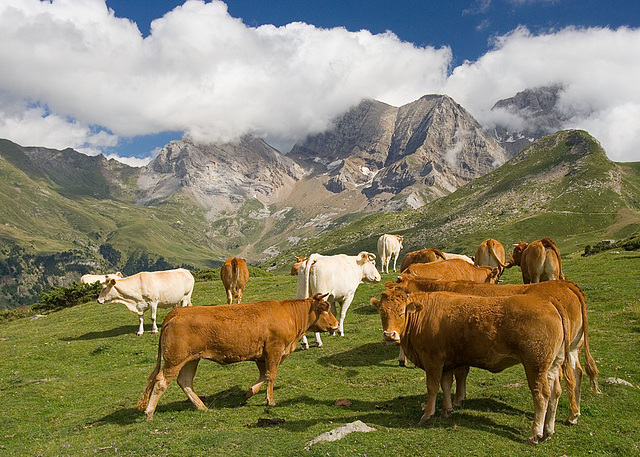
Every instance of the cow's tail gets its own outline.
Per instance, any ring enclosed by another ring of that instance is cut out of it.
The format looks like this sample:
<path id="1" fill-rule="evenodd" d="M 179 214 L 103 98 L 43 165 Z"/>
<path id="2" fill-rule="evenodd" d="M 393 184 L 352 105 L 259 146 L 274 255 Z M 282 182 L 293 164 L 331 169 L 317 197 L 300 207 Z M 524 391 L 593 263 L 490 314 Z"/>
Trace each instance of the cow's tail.
<path id="1" fill-rule="evenodd" d="M 487 244 L 490 253 L 498 264 L 500 269 L 500 275 L 507 266 L 505 263 L 503 263 L 495 251 L 495 246 L 493 242 L 489 241 Z"/>
<path id="2" fill-rule="evenodd" d="M 231 262 L 232 277 L 232 281 L 231 286 L 232 297 L 237 297 L 238 291 L 238 286 L 237 288 L 238 280 L 238 272 L 239 274 L 238 262 L 236 258 L 233 258 Z"/>
<path id="3" fill-rule="evenodd" d="M 558 261 L 559 271 L 558 279 L 563 280 L 567 280 L 562 270 L 562 262 L 561 255 L 559 249 L 553 240 L 549 238 L 543 238 L 541 241 L 543 245 L 546 249 L 550 249 L 554 252 L 556 256 Z"/>
<path id="4" fill-rule="evenodd" d="M 570 411 L 579 411 L 579 407 L 577 401 L 575 393 L 576 379 L 571 364 L 571 334 L 569 324 L 569 320 L 563 307 L 559 306 L 554 304 L 561 318 L 564 336 L 564 359 L 562 365 L 562 370 L 565 377 L 565 381 L 568 391 L 569 405 Z"/>
<path id="5" fill-rule="evenodd" d="M 158 348 L 157 362 L 155 367 L 151 374 L 149 375 L 146 387 L 141 397 L 138 401 L 136 406 L 138 410 L 144 411 L 147 407 L 149 403 L 153 390 L 155 386 L 157 376 L 160 372 L 162 359 L 162 347 L 163 341 L 162 334 L 163 336 L 164 324 L 161 328 L 160 333 Z"/>
<path id="6" fill-rule="evenodd" d="M 599 388 L 597 379 L 599 372 L 597 365 L 590 351 L 588 336 L 588 312 L 585 295 L 581 288 L 572 282 L 569 282 L 574 293 L 578 296 L 581 306 L 583 325 L 584 351 L 585 351 L 585 366 L 586 372 L 590 379 L 590 387 L 593 392 L 598 394 L 601 393 Z"/>

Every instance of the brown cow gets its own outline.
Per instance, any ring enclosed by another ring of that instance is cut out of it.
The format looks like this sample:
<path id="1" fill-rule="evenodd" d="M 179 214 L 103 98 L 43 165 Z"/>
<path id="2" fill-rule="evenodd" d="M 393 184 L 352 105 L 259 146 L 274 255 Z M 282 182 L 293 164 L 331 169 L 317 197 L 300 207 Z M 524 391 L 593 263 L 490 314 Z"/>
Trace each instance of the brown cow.
<path id="1" fill-rule="evenodd" d="M 231 304 L 235 298 L 238 304 L 241 302 L 245 287 L 249 279 L 249 272 L 245 259 L 234 257 L 226 260 L 220 271 L 220 276 L 226 291 L 227 297 L 227 304 Z"/>
<path id="2" fill-rule="evenodd" d="M 410 293 L 445 291 L 469 295 L 492 297 L 506 296 L 522 294 L 535 294 L 549 300 L 557 307 L 561 307 L 569 320 L 570 356 L 569 366 L 573 371 L 576 382 L 575 391 L 569 390 L 568 394 L 570 401 L 570 412 L 566 424 L 575 424 L 580 415 L 581 383 L 583 373 L 579 358 L 580 350 L 584 344 L 585 354 L 586 372 L 590 379 L 591 390 L 595 393 L 600 393 L 597 383 L 598 368 L 590 352 L 588 336 L 588 313 L 585 296 L 579 286 L 569 281 L 547 281 L 539 283 L 524 285 L 515 284 L 501 285 L 471 283 L 464 281 L 433 281 L 415 278 L 408 275 L 402 275 L 402 280 L 398 282 L 387 282 L 384 287 L 391 288 L 399 288 Z M 465 397 L 466 379 L 456 377 L 456 400 L 453 406 L 458 406 Z"/>
<path id="3" fill-rule="evenodd" d="M 441 386 L 444 394 L 442 416 L 449 417 L 452 411 L 451 390 L 454 368 L 472 366 L 498 372 L 522 362 L 534 403 L 534 419 L 528 443 L 535 444 L 541 439 L 548 439 L 553 435 L 558 401 L 561 392 L 560 369 L 569 359 L 569 351 L 567 319 L 553 303 L 537 295 L 515 295 L 507 297 L 482 297 L 443 292 L 435 292 L 409 295 L 404 291 L 395 289 L 382 291 L 381 300 L 371 300 L 381 315 L 384 342 L 400 342 L 410 360 L 425 371 L 428 397 L 420 423 L 427 421 L 435 412 L 437 392 Z M 566 383 L 573 387 L 572 370 L 566 370 Z"/>
<path id="4" fill-rule="evenodd" d="M 463 280 L 482 283 L 483 282 L 495 283 L 498 279 L 500 271 L 499 269 L 485 266 L 476 266 L 460 259 L 452 259 L 429 263 L 419 263 L 410 265 L 404 272 L 415 276 L 436 280 Z"/>
<path id="5" fill-rule="evenodd" d="M 562 271 L 561 255 L 557 246 L 550 238 L 544 238 L 528 244 L 524 241 L 520 241 L 515 245 L 509 264 L 505 267 L 509 268 L 515 265 L 519 265 L 522 271 L 523 281 L 525 284 L 536 283 L 543 281 L 559 279 L 562 280 L 566 279 Z"/>
<path id="6" fill-rule="evenodd" d="M 295 276 L 299 275 L 298 274 L 299 269 L 302 264 L 307 258 L 302 256 L 298 256 L 295 263 L 292 266 L 290 273 L 290 275 Z"/>
<path id="7" fill-rule="evenodd" d="M 474 258 L 474 264 L 477 266 L 485 266 L 498 267 L 501 275 L 506 266 L 505 261 L 505 251 L 503 245 L 495 239 L 487 239 L 480 244 L 476 251 Z"/>
<path id="8" fill-rule="evenodd" d="M 401 263 L 400 271 L 402 272 L 412 264 L 417 263 L 428 263 L 442 260 L 446 260 L 445 254 L 440 250 L 436 248 L 427 248 L 407 253 L 404 257 Z"/>
<path id="9" fill-rule="evenodd" d="M 165 316 L 161 329 L 156 367 L 150 375 L 145 391 L 137 404 L 138 409 L 145 411 L 146 420 L 151 420 L 158 401 L 174 377 L 191 402 L 200 410 L 208 409 L 193 390 L 193 381 L 200 358 L 207 358 L 223 365 L 243 361 L 256 361 L 260 374 L 258 382 L 245 392 L 245 401 L 257 393 L 263 383 L 267 382 L 267 405 L 275 405 L 273 397 L 273 386 L 278 367 L 295 348 L 297 343 L 304 334 L 310 331 L 324 332 L 338 329 L 338 321 L 329 311 L 330 305 L 320 293 L 311 298 L 279 301 L 268 301 L 235 305 L 204 306 L 174 309 Z"/>

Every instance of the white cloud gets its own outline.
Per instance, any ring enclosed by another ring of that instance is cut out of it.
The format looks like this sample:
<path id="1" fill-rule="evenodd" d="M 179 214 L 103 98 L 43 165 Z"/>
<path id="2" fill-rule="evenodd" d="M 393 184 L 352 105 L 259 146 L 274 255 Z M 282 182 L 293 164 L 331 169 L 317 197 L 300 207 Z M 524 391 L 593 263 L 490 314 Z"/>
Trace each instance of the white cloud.
<path id="1" fill-rule="evenodd" d="M 156 133 L 169 130 L 185 132 L 200 142 L 228 140 L 248 132 L 264 136 L 276 143 L 290 142 L 326 128 L 332 118 L 367 96 L 401 104 L 438 90 L 445 80 L 451 57 L 450 49 L 421 48 L 400 40 L 391 33 L 374 35 L 367 31 L 351 32 L 341 28 L 322 29 L 303 23 L 292 23 L 282 27 L 264 26 L 253 28 L 230 16 L 224 3 L 191 0 L 152 22 L 150 35 L 144 39 L 135 24 L 114 16 L 102 0 L 56 0 L 51 3 L 34 0 L 4 0 L 0 9 L 0 27 L 3 31 L 0 49 L 3 70 L 0 74 L 0 89 L 43 103 L 60 116 L 71 117 L 89 125 L 100 125 L 122 137 Z"/>
<path id="2" fill-rule="evenodd" d="M 3 67 L 0 78 L 0 95 L 0 135 L 19 143 L 58 147 L 74 147 L 94 154 L 122 138 L 179 130 L 200 141 L 226 141 L 249 132 L 261 136 L 274 145 L 291 144 L 307 134 L 325 129 L 333 118 L 364 98 L 373 98 L 398 106 L 430 93 L 447 93 L 482 122 L 491 122 L 490 109 L 497 100 L 510 97 L 524 89 L 559 83 L 565 87 L 562 102 L 567 109 L 581 113 L 566 126 L 584 126 L 599 140 L 614 160 L 640 160 L 640 139 L 635 126 L 640 125 L 640 29 L 560 29 L 536 36 L 523 27 L 495 39 L 492 49 L 475 62 L 466 62 L 451 71 L 452 54 L 449 48 L 418 47 L 400 40 L 392 32 L 374 35 L 367 31 L 350 32 L 343 28 L 323 29 L 302 22 L 279 26 L 250 27 L 229 15 L 223 2 L 190 0 L 151 23 L 151 34 L 144 38 L 134 22 L 114 16 L 102 0 L 2 0 L 0 7 L 0 61 Z"/>
<path id="3" fill-rule="evenodd" d="M 563 128 L 581 127 L 586 129 L 600 141 L 612 160 L 627 161 L 640 161 L 640 135 L 637 127 L 640 123 L 640 58 L 640 30 L 624 28 L 613 30 L 605 28 L 567 28 L 535 36 L 525 28 L 521 27 L 504 36 L 496 38 L 493 49 L 475 62 L 467 62 L 454 69 L 443 90 L 471 112 L 479 122 L 486 124 L 493 122 L 496 114 L 489 111 L 497 100 L 508 98 L 525 89 L 560 84 L 564 87 L 560 103 L 565 111 L 577 114 Z"/>

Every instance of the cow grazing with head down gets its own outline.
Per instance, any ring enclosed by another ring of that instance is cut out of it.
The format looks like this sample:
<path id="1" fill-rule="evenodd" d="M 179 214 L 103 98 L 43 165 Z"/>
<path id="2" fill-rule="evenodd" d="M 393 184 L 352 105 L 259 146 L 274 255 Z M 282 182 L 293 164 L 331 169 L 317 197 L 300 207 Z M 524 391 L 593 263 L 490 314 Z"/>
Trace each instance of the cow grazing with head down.
<path id="1" fill-rule="evenodd" d="M 173 307 L 179 303 L 183 306 L 190 306 L 192 293 L 195 281 L 192 275 L 188 270 L 180 268 L 174 270 L 143 272 L 117 280 L 112 278 L 105 283 L 97 299 L 98 303 L 122 303 L 131 311 L 137 313 L 139 317 L 139 328 L 137 333 L 138 337 L 143 334 L 143 314 L 145 310 L 151 309 L 152 333 L 157 333 L 156 316 L 158 306 L 164 308 Z"/>
<path id="2" fill-rule="evenodd" d="M 575 390 L 567 390 L 571 405 L 576 407 L 570 410 L 566 423 L 575 424 L 580 415 L 581 383 L 583 372 L 579 359 L 579 352 L 584 346 L 586 372 L 590 379 L 591 390 L 595 393 L 599 393 L 597 378 L 599 371 L 590 351 L 588 325 L 588 311 L 585 297 L 580 287 L 570 281 L 547 281 L 539 283 L 523 285 L 518 284 L 496 285 L 484 283 L 472 283 L 465 281 L 434 281 L 421 279 L 402 274 L 399 282 L 389 282 L 385 283 L 385 288 L 396 288 L 411 293 L 445 291 L 468 295 L 474 295 L 488 297 L 502 297 L 523 294 L 534 294 L 552 302 L 556 308 L 560 308 L 568 320 L 568 337 L 570 342 L 568 368 L 572 370 L 576 381 Z M 460 400 L 465 398 L 466 379 L 456 376 L 456 397 L 455 406 L 460 405 Z"/>
<path id="3" fill-rule="evenodd" d="M 354 297 L 357 288 L 360 283 L 373 283 L 381 281 L 381 277 L 375 266 L 375 255 L 364 251 L 355 256 L 350 256 L 343 254 L 328 256 L 323 256 L 319 254 L 312 254 L 300 267 L 297 282 L 297 298 L 306 298 L 318 293 L 328 294 L 327 299 L 331 304 L 332 311 L 337 317 L 336 308 L 336 303 L 340 303 L 340 312 L 338 334 L 344 337 L 344 322 L 347 311 Z M 322 348 L 322 343 L 319 333 L 315 333 L 316 345 Z M 306 336 L 301 341 L 303 350 L 309 348 Z"/>
<path id="4" fill-rule="evenodd" d="M 381 273 L 389 273 L 389 264 L 392 257 L 393 257 L 393 271 L 396 272 L 396 265 L 399 254 L 403 246 L 403 235 L 384 234 L 378 239 L 377 248 L 381 263 Z"/>
<path id="5" fill-rule="evenodd" d="M 429 263 L 438 261 L 442 260 L 446 260 L 445 254 L 440 250 L 436 248 L 426 248 L 420 250 L 407 253 L 404 257 L 401 263 L 400 272 L 405 271 L 411 264 L 418 263 Z"/>
<path id="6" fill-rule="evenodd" d="M 102 284 L 111 279 L 119 279 L 123 277 L 122 272 L 115 272 L 117 273 L 101 275 L 86 274 L 81 277 L 81 283 L 86 284 L 91 284 L 95 282 L 99 282 Z"/>
<path id="7" fill-rule="evenodd" d="M 257 383 L 245 392 L 245 400 L 258 393 L 262 383 L 267 382 L 267 405 L 276 405 L 273 396 L 273 385 L 279 366 L 295 348 L 299 339 L 308 331 L 324 332 L 338 328 L 338 322 L 329 311 L 330 306 L 319 293 L 311 298 L 299 300 L 269 301 L 232 305 L 206 306 L 174 309 L 168 313 L 163 322 L 159 341 L 156 367 L 150 375 L 145 391 L 137 404 L 138 409 L 143 410 L 147 420 L 151 420 L 159 399 L 174 378 L 192 403 L 200 410 L 208 409 L 193 390 L 193 381 L 200 358 L 205 358 L 223 365 L 243 361 L 256 361 L 260 374 Z"/>
<path id="8" fill-rule="evenodd" d="M 419 277 L 437 280 L 463 280 L 482 283 L 484 282 L 491 283 L 497 282 L 500 273 L 499 269 L 485 266 L 479 267 L 460 259 L 447 260 L 423 264 L 424 263 L 411 264 L 403 273 L 410 274 Z"/>
<path id="9" fill-rule="evenodd" d="M 247 283 L 249 279 L 249 271 L 245 260 L 241 258 L 233 257 L 227 259 L 221 268 L 220 273 L 221 279 L 226 291 L 227 299 L 227 304 L 231 304 L 235 298 L 236 303 L 241 303 L 243 294 Z"/>
<path id="10" fill-rule="evenodd" d="M 561 255 L 557 246 L 550 238 L 544 238 L 530 243 L 520 241 L 515 245 L 507 268 L 518 264 L 521 268 L 524 283 L 527 284 L 558 279 L 562 280 L 566 279 L 562 271 Z"/>
<path id="11" fill-rule="evenodd" d="M 437 394 L 441 386 L 444 394 L 442 416 L 449 417 L 452 411 L 451 390 L 454 368 L 473 366 L 497 373 L 516 364 L 523 364 L 534 405 L 534 419 L 528 443 L 533 444 L 553 436 L 558 400 L 561 392 L 560 369 L 569 357 L 567 318 L 552 302 L 536 295 L 516 295 L 505 297 L 482 297 L 443 292 L 435 292 L 409 295 L 404 291 L 395 289 L 382 292 L 380 300 L 371 299 L 381 316 L 384 342 L 399 342 L 410 360 L 425 371 L 428 397 L 420 424 L 434 416 Z M 572 370 L 565 370 L 566 383 L 573 386 Z"/>
<path id="12" fill-rule="evenodd" d="M 474 264 L 477 266 L 485 266 L 496 267 L 500 269 L 500 275 L 506 266 L 505 261 L 505 251 L 503 245 L 495 239 L 487 239 L 480 244 L 476 251 L 474 258 Z"/>
<path id="13" fill-rule="evenodd" d="M 302 256 L 297 256 L 296 261 L 292 266 L 290 273 L 290 275 L 294 276 L 298 276 L 299 269 L 302 264 L 307 258 Z"/>

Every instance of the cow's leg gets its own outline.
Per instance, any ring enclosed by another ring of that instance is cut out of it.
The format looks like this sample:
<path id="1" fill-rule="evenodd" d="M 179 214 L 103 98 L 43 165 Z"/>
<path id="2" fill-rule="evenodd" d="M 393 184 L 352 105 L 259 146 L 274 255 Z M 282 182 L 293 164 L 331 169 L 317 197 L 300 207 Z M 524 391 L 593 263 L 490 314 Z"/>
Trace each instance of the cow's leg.
<path id="1" fill-rule="evenodd" d="M 550 387 L 545 372 L 537 367 L 525 366 L 525 372 L 527 377 L 528 385 L 532 395 L 534 406 L 534 419 L 532 423 L 532 429 L 530 437 L 526 440 L 527 444 L 537 444 L 539 440 L 543 438 L 544 434 L 544 422 L 550 395 Z"/>
<path id="2" fill-rule="evenodd" d="M 306 350 L 310 347 L 309 346 L 306 335 L 304 335 L 300 341 L 301 341 L 301 349 Z"/>
<path id="3" fill-rule="evenodd" d="M 407 367 L 407 361 L 406 356 L 401 346 L 400 347 L 398 358 L 398 362 L 399 366 L 406 367 Z"/>
<path id="4" fill-rule="evenodd" d="M 339 329 L 338 331 L 340 336 L 344 336 L 344 331 L 343 327 L 345 318 L 347 311 L 351 304 L 352 300 L 353 300 L 355 291 L 354 292 L 348 295 L 342 303 L 341 306 L 340 316 L 339 323 Z"/>
<path id="5" fill-rule="evenodd" d="M 397 252 L 394 256 L 393 263 L 393 271 L 396 272 L 396 268 L 397 262 L 398 254 Z M 388 270 L 387 268 L 387 272 L 388 274 Z"/>
<path id="6" fill-rule="evenodd" d="M 266 360 L 267 369 L 265 374 L 267 383 L 267 388 L 266 397 L 268 406 L 275 406 L 276 404 L 273 397 L 273 392 L 274 382 L 277 374 L 277 370 L 280 362 L 283 358 L 278 354 L 282 354 L 285 348 L 276 348 L 278 349 L 273 351 L 274 357 L 267 356 L 267 362 Z"/>
<path id="7" fill-rule="evenodd" d="M 435 413 L 437 394 L 440 387 L 440 380 L 442 377 L 442 366 L 437 367 L 432 367 L 425 371 L 426 376 L 427 396 L 427 402 L 423 406 L 423 415 L 418 424 L 423 424 L 431 418 Z"/>
<path id="8" fill-rule="evenodd" d="M 575 425 L 580 415 L 581 389 L 581 384 L 583 375 L 583 371 L 579 361 L 577 350 L 574 354 L 573 350 L 570 355 L 571 355 L 571 362 L 570 364 L 573 370 L 576 384 L 574 388 L 575 396 L 575 401 L 577 406 L 577 410 L 570 409 L 569 415 L 564 424 L 571 425 Z M 572 387 L 568 386 L 566 387 L 569 389 Z"/>
<path id="9" fill-rule="evenodd" d="M 322 343 L 321 337 L 319 332 L 315 332 L 314 337 L 315 335 L 315 343 L 317 347 L 323 347 L 323 341 Z"/>
<path id="10" fill-rule="evenodd" d="M 137 336 L 141 336 L 142 335 L 144 331 L 143 322 L 143 312 L 138 311 L 139 321 L 139 328 L 137 334 Z"/>
<path id="11" fill-rule="evenodd" d="M 450 370 L 442 373 L 440 384 L 443 392 L 443 403 L 442 408 L 441 417 L 446 418 L 450 418 L 452 414 L 453 407 L 451 397 L 451 393 L 453 381 L 453 372 L 454 371 Z"/>
<path id="12" fill-rule="evenodd" d="M 543 439 L 546 440 L 550 439 L 554 432 L 555 428 L 555 424 L 558 402 L 562 391 L 560 379 L 560 368 L 559 364 L 557 366 L 553 366 L 547 373 L 547 377 L 551 390 L 546 412 L 545 419 Z"/>
<path id="13" fill-rule="evenodd" d="M 188 362 L 181 369 L 177 378 L 177 382 L 192 403 L 200 410 L 206 410 L 207 408 L 201 400 L 193 390 L 193 381 L 200 359 L 196 359 Z"/>
<path id="14" fill-rule="evenodd" d="M 469 371 L 469 366 L 456 368 L 453 372 L 455 377 L 456 385 L 455 395 L 453 405 L 457 407 L 461 406 L 463 402 L 466 398 L 466 381 Z"/>
<path id="15" fill-rule="evenodd" d="M 226 289 L 227 299 L 227 304 L 232 304 L 233 302 L 233 298 L 232 294 L 231 289 Z"/>
<path id="16" fill-rule="evenodd" d="M 158 329 L 156 323 L 157 307 L 157 303 L 152 303 L 150 307 L 151 309 L 152 329 L 152 333 L 154 333 L 154 334 L 158 333 Z"/>
<path id="17" fill-rule="evenodd" d="M 260 372 L 258 382 L 245 392 L 244 400 L 246 401 L 253 396 L 257 394 L 263 383 L 267 380 L 266 373 L 266 362 L 258 360 L 257 359 L 256 364 Z"/>
<path id="18" fill-rule="evenodd" d="M 237 302 L 239 305 L 242 301 L 243 293 L 244 290 L 242 289 L 238 289 L 237 294 Z"/>
<path id="19" fill-rule="evenodd" d="M 176 377 L 180 370 L 181 366 L 167 367 L 166 362 L 164 368 L 160 371 L 156 377 L 153 389 L 147 406 L 144 412 L 146 420 L 148 421 L 152 420 L 154 412 L 160 397 L 163 395 L 171 381 Z"/>
<path id="20" fill-rule="evenodd" d="M 330 301 L 330 310 L 332 314 L 336 317 L 338 316 L 335 301 Z M 329 333 L 332 336 L 336 333 L 332 330 L 331 329 Z"/>

